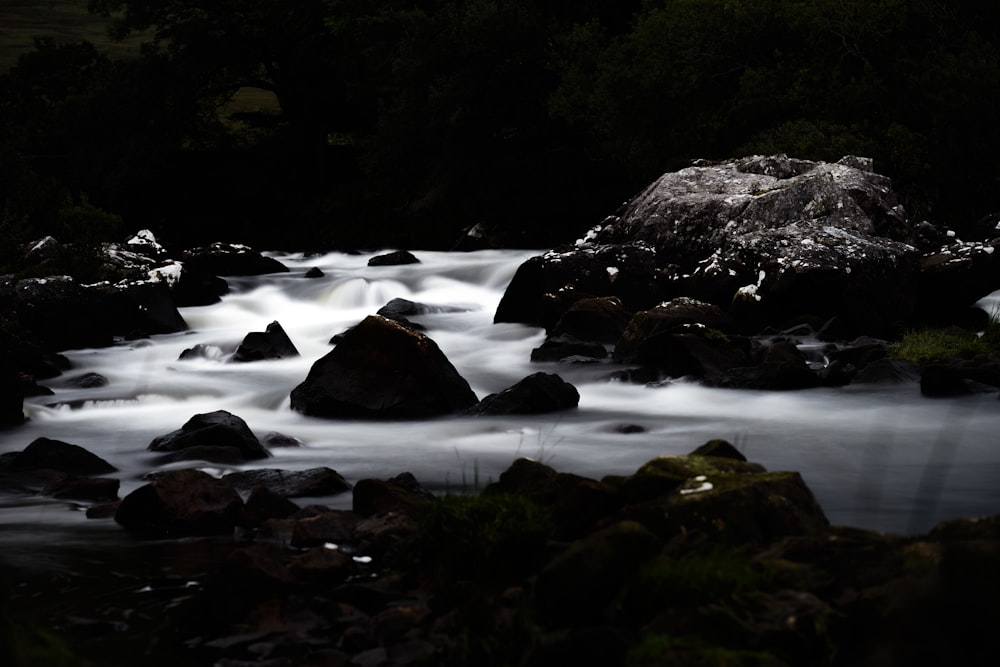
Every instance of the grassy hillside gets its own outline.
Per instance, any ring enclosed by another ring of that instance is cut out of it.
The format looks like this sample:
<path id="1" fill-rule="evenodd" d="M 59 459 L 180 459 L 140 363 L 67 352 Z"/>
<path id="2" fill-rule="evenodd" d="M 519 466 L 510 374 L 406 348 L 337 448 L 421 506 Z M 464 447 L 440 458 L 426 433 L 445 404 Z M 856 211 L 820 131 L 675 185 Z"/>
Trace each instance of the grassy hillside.
<path id="1" fill-rule="evenodd" d="M 125 55 L 136 50 L 140 38 L 132 38 L 120 44 L 113 43 L 107 36 L 105 19 L 88 14 L 85 0 L 0 0 L 0 73 L 6 72 L 13 66 L 20 55 L 32 49 L 34 36 L 51 36 L 62 42 L 86 40 L 105 48 L 115 55 Z"/>

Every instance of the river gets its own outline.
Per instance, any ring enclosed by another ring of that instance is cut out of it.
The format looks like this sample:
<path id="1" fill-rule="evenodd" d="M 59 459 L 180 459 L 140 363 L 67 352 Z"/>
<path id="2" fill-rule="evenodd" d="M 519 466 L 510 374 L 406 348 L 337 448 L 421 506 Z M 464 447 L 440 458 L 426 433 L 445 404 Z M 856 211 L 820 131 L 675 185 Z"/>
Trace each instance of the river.
<path id="1" fill-rule="evenodd" d="M 122 497 L 142 484 L 141 476 L 154 468 L 147 446 L 154 437 L 177 429 L 194 414 L 225 409 L 243 418 L 259 438 L 273 431 L 302 440 L 302 447 L 273 449 L 274 458 L 243 467 L 334 468 L 352 482 L 367 477 L 386 478 L 407 470 L 434 492 L 474 491 L 495 479 L 517 456 L 533 457 L 561 471 L 597 478 L 607 474 L 628 474 L 654 456 L 686 453 L 713 437 L 729 439 L 749 458 L 773 470 L 799 470 L 833 523 L 904 534 L 926 531 L 943 519 L 1000 513 L 1000 404 L 995 393 L 952 399 L 923 399 L 916 384 L 886 387 L 854 386 L 783 392 L 714 389 L 680 382 L 654 388 L 611 381 L 611 362 L 586 365 L 532 364 L 528 355 L 545 337 L 541 329 L 515 324 L 492 324 L 496 306 L 520 262 L 538 252 L 506 250 L 465 253 L 417 252 L 421 264 L 367 267 L 371 254 L 273 255 L 291 269 L 289 273 L 229 279 L 232 290 L 219 304 L 180 310 L 191 331 L 122 343 L 110 348 L 66 351 L 74 369 L 46 383 L 56 395 L 27 399 L 28 424 L 0 432 L 0 453 L 20 450 L 41 435 L 83 446 L 118 467 Z M 540 416 L 492 418 L 453 417 L 413 422 L 361 422 L 304 417 L 289 408 L 289 392 L 304 379 L 313 362 L 330 350 L 330 338 L 397 297 L 461 310 L 415 316 L 480 398 L 507 387 L 534 371 L 556 372 L 579 388 L 581 399 L 577 410 Z M 1 496 L 0 527 L 7 549 L 37 559 L 40 544 L 78 544 L 82 550 L 127 539 L 111 520 L 87 520 L 78 505 L 49 499 Z M 300 358 L 249 363 L 225 363 L 248 331 L 263 331 L 271 321 L 279 321 L 301 354 Z M 107 387 L 76 389 L 70 380 L 89 371 L 108 377 Z M 215 357 L 179 361 L 180 352 L 199 344 L 215 347 Z M 310 499 L 341 508 L 350 507 L 350 493 L 330 498 Z M 314 266 L 325 276 L 308 280 L 303 274 Z"/>

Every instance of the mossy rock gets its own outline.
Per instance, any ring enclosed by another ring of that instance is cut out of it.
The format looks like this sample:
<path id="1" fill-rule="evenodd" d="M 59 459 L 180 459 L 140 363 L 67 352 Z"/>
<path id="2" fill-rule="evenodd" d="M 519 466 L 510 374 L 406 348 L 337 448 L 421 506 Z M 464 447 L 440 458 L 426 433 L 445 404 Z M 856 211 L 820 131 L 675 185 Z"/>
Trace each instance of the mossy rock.
<path id="1" fill-rule="evenodd" d="M 536 602 L 543 622 L 556 626 L 594 623 L 601 620 L 614 600 L 618 597 L 627 580 L 643 562 L 659 551 L 660 543 L 656 536 L 644 526 L 634 521 L 621 521 L 572 543 L 568 549 L 551 560 L 538 576 L 535 589 Z"/>

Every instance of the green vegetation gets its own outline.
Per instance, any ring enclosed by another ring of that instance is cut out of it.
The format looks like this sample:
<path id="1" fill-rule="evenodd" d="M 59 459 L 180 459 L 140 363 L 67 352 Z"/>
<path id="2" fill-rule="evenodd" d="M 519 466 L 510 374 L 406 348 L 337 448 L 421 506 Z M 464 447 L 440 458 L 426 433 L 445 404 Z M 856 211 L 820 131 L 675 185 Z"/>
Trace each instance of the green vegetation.
<path id="1" fill-rule="evenodd" d="M 414 547 L 416 560 L 426 564 L 429 570 L 448 580 L 468 577 L 487 582 L 503 582 L 527 572 L 540 563 L 552 529 L 550 517 L 545 511 L 523 496 L 505 495 L 447 495 L 438 499 L 421 519 L 419 534 Z"/>
<path id="2" fill-rule="evenodd" d="M 470 0 L 306 0 L 290 6 L 247 0 L 96 0 L 68 2 L 26 1 L 4 6 L 0 78 L 0 227 L 30 239 L 58 230 L 58 202 L 87 196 L 96 207 L 121 216 L 125 228 L 149 227 L 168 243 L 189 244 L 231 236 L 259 245 L 308 247 L 394 244 L 451 247 L 464 227 L 484 222 L 518 245 L 550 245 L 574 236 L 661 173 L 699 158 L 720 159 L 750 152 L 785 152 L 802 158 L 833 160 L 850 153 L 874 157 L 877 170 L 892 177 L 910 213 L 966 231 L 993 208 L 1000 170 L 1000 130 L 991 103 L 1000 96 L 1000 5 L 939 0 L 626 0 L 556 1 Z"/>
<path id="3" fill-rule="evenodd" d="M 718 604 L 740 593 L 759 590 L 768 587 L 771 582 L 770 574 L 738 552 L 720 547 L 701 552 L 695 551 L 680 556 L 662 555 L 643 565 L 631 587 L 628 604 L 634 613 L 647 614 L 664 607 L 696 607 L 707 604 Z"/>
<path id="4" fill-rule="evenodd" d="M 973 359 L 979 357 L 1000 356 L 1000 322 L 993 318 L 981 335 L 958 328 L 928 329 L 908 332 L 900 340 L 890 344 L 889 351 L 892 356 L 908 360 L 918 365 L 923 365 L 950 358 Z"/>
<path id="5" fill-rule="evenodd" d="M 692 667 L 781 667 L 786 664 L 769 653 L 744 650 L 733 650 L 716 646 L 706 646 L 686 638 L 677 638 L 660 634 L 650 634 L 643 638 L 642 642 L 631 649 L 626 658 L 626 667 L 655 667 L 674 664 Z"/>

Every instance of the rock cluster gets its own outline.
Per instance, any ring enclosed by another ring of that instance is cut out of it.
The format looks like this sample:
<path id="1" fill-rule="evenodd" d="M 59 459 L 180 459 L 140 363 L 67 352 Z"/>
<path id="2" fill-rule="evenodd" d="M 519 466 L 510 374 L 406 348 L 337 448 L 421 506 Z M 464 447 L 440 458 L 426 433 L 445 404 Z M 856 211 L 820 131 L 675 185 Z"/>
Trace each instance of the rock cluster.
<path id="1" fill-rule="evenodd" d="M 903 537 L 832 526 L 798 473 L 768 471 L 718 439 L 686 455 L 653 458 L 630 475 L 589 479 L 521 458 L 477 496 L 433 496 L 406 472 L 388 480 L 363 479 L 354 484 L 351 510 L 297 505 L 288 498 L 317 481 L 336 478 L 329 470 L 306 471 L 300 476 L 265 470 L 218 479 L 196 470 L 161 471 L 121 501 L 113 518 L 139 538 L 155 538 L 163 573 L 149 563 L 132 564 L 144 573 L 149 585 L 123 587 L 110 580 L 102 601 L 103 632 L 85 600 L 63 600 L 61 626 L 86 625 L 71 643 L 82 657 L 97 658 L 118 646 L 154 645 L 159 656 L 187 664 L 417 665 L 584 664 L 622 665 L 688 664 L 711 665 L 745 664 L 782 665 L 918 663 L 927 656 L 983 665 L 992 651 L 985 629 L 1000 621 L 995 606 L 975 604 L 1000 592 L 994 564 L 1000 553 L 1000 518 L 943 523 L 926 535 Z M 132 614 L 140 587 L 144 592 L 144 614 Z"/>

